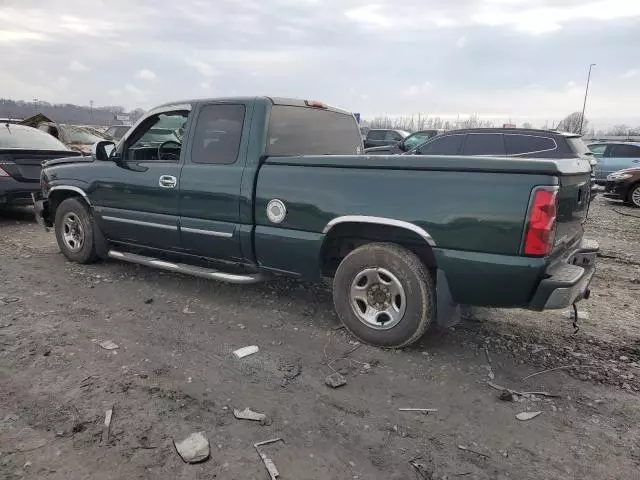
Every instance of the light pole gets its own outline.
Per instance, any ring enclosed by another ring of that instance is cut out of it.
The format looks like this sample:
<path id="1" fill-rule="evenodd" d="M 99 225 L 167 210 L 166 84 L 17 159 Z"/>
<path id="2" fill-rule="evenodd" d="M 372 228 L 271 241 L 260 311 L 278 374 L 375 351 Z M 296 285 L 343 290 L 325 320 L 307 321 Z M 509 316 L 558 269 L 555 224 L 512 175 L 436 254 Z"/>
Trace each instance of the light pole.
<path id="1" fill-rule="evenodd" d="M 91 123 L 93 126 L 93 109 L 94 101 L 92 100 L 90 100 L 90 113 Z"/>
<path id="2" fill-rule="evenodd" d="M 582 134 L 582 130 L 583 126 L 584 118 L 585 111 L 587 98 L 590 79 L 591 71 L 593 66 L 596 66 L 596 64 L 590 64 L 588 72 L 588 76 L 586 86 L 584 99 L 582 113 L 580 121 L 580 124 L 579 133 Z"/>

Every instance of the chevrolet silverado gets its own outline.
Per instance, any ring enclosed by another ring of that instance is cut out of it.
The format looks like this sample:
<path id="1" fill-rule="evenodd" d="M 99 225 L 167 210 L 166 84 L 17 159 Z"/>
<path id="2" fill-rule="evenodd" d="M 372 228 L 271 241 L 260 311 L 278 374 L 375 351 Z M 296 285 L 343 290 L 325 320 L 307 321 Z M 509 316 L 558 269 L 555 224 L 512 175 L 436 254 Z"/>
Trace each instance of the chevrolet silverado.
<path id="1" fill-rule="evenodd" d="M 71 261 L 83 263 L 109 258 L 235 283 L 253 283 L 277 274 L 315 281 L 331 276 L 335 311 L 346 328 L 365 343 L 386 347 L 401 347 L 418 340 L 431 324 L 450 325 L 459 320 L 459 304 L 540 310 L 565 308 L 589 296 L 589 284 L 594 273 L 598 243 L 583 239 L 583 224 L 589 207 L 590 163 L 584 158 L 521 159 L 455 156 L 362 156 L 363 144 L 353 114 L 313 101 L 263 97 L 186 100 L 164 105 L 148 112 L 118 143 L 97 142 L 91 156 L 52 160 L 45 164 L 41 179 L 44 200 L 35 205 L 41 223 L 53 228 L 61 251 Z M 158 144 L 148 141 L 149 131 L 181 123 L 184 136 Z"/>

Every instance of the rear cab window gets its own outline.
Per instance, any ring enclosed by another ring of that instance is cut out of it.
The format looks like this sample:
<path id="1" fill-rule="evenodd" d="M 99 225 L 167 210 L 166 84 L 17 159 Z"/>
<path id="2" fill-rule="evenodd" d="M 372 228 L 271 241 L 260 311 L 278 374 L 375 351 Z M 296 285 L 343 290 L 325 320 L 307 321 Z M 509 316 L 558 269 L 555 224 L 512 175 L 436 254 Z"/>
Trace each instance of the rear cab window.
<path id="1" fill-rule="evenodd" d="M 272 156 L 329 155 L 356 155 L 362 153 L 362 141 L 359 128 L 355 119 L 352 115 L 323 108 L 283 105 L 272 105 L 269 122 L 266 154 Z"/>

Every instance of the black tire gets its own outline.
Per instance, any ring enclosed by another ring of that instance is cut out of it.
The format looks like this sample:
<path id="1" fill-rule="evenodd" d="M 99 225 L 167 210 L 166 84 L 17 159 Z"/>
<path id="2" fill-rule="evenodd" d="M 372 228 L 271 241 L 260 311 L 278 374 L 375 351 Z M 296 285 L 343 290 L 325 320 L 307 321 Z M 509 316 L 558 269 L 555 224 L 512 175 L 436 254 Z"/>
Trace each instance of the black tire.
<path id="1" fill-rule="evenodd" d="M 628 203 L 633 206 L 637 208 L 640 208 L 640 183 L 633 185 L 629 191 L 627 199 Z M 638 200 L 634 200 L 634 195 L 635 197 Z"/>
<path id="2" fill-rule="evenodd" d="M 62 201 L 56 210 L 54 227 L 57 242 L 60 249 L 67 259 L 74 262 L 82 264 L 86 264 L 95 262 L 97 258 L 97 254 L 94 242 L 94 234 L 92 217 L 88 207 L 85 202 L 78 198 L 73 197 Z M 78 249 L 72 248 L 64 238 L 67 230 L 63 222 L 73 218 L 81 226 L 78 230 L 82 235 L 82 242 L 78 242 Z"/>
<path id="3" fill-rule="evenodd" d="M 335 309 L 339 318 L 347 330 L 364 343 L 376 346 L 390 348 L 400 348 L 415 342 L 425 333 L 436 313 L 436 291 L 433 279 L 426 267 L 414 253 L 397 245 L 388 243 L 370 243 L 355 249 L 341 261 L 335 275 L 333 285 L 333 296 Z M 365 323 L 356 312 L 357 306 L 352 306 L 351 287 L 362 272 L 372 268 L 385 270 L 395 276 L 404 290 L 404 312 L 398 323 L 387 329 L 377 329 Z"/>

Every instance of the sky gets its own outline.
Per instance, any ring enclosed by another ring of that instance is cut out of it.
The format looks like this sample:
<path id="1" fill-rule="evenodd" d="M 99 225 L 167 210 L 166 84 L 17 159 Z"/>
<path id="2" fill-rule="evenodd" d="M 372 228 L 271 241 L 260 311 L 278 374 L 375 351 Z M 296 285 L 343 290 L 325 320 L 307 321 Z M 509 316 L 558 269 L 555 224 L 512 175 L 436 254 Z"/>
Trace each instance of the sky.
<path id="1" fill-rule="evenodd" d="M 474 114 L 488 120 L 553 124 L 572 111 L 581 110 L 589 65 L 593 64 L 586 116 L 598 129 L 621 123 L 640 126 L 640 0 L 352 0 L 0 0 L 0 97 L 68 103 L 150 108 L 160 103 L 187 98 L 245 95 L 274 95 L 319 100 L 369 117 L 419 114 L 449 118 Z"/>

